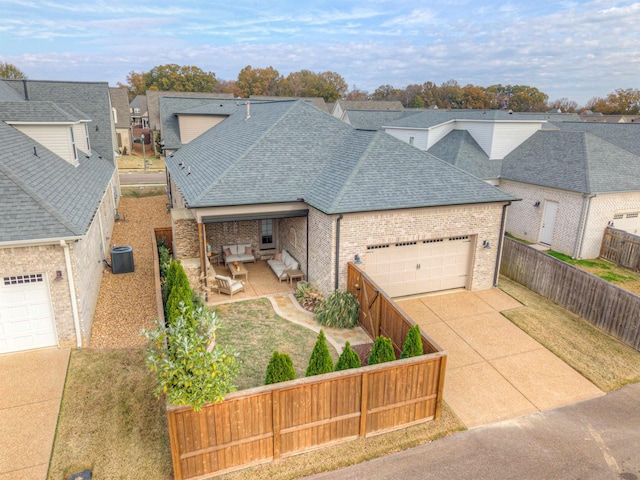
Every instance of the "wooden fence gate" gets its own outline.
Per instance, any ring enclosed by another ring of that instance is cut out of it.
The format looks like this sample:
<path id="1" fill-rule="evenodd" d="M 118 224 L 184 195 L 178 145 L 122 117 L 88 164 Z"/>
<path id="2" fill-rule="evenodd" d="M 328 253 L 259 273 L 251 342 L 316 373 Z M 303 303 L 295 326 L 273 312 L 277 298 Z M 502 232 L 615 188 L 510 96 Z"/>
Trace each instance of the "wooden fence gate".
<path id="1" fill-rule="evenodd" d="M 611 227 L 607 227 L 604 234 L 600 253 L 600 257 L 615 263 L 620 266 L 636 271 L 640 271 L 640 236 L 634 235 Z"/>

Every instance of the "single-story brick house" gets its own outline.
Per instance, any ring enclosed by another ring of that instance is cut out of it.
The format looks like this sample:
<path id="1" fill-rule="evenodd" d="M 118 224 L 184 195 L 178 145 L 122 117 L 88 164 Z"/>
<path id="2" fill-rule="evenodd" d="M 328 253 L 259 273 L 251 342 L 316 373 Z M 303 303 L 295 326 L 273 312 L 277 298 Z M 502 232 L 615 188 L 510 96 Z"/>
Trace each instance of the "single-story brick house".
<path id="1" fill-rule="evenodd" d="M 599 124 L 579 122 L 577 115 L 512 113 L 501 111 L 480 111 L 453 110 L 417 112 L 395 120 L 382 127 L 386 132 L 482 179 L 523 200 L 510 207 L 506 228 L 509 233 L 531 242 L 544 244 L 559 252 L 578 258 L 596 258 L 599 254 L 604 231 L 608 224 L 632 233 L 640 233 L 640 127 L 635 124 Z M 359 125 L 367 125 L 364 120 Z"/>
<path id="2" fill-rule="evenodd" d="M 206 268 L 205 251 L 207 243 L 219 252 L 223 245 L 250 243 L 257 257 L 266 257 L 285 249 L 298 261 L 309 282 L 325 292 L 345 287 L 347 262 L 362 259 L 365 268 L 390 295 L 397 296 L 455 288 L 489 289 L 497 280 L 500 245 L 507 207 L 515 198 L 427 153 L 418 150 L 382 132 L 358 131 L 304 101 L 251 103 L 243 102 L 216 108 L 233 110 L 225 119 L 183 144 L 166 159 L 171 201 L 174 251 L 178 258 L 200 258 L 201 268 Z M 163 137 L 179 136 L 179 117 L 172 133 L 163 130 Z M 190 104 L 189 108 L 202 114 L 207 107 Z"/>
<path id="3" fill-rule="evenodd" d="M 119 184 L 114 159 L 114 140 L 108 84 L 101 83 L 0 80 L 0 136 L 3 146 L 0 156 L 0 313 L 0 353 L 52 346 L 83 347 L 89 339 L 111 233 L 119 194 Z"/>

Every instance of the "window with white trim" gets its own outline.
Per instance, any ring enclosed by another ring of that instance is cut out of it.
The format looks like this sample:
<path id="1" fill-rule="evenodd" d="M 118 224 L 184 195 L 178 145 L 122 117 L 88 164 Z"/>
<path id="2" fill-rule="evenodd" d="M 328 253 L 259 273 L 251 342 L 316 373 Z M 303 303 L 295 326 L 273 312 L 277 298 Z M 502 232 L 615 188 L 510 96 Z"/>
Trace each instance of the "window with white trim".
<path id="1" fill-rule="evenodd" d="M 266 249 L 270 249 L 275 247 L 274 233 L 274 219 L 266 219 L 261 221 L 260 242 L 260 249 L 264 250 Z"/>
<path id="2" fill-rule="evenodd" d="M 86 142 L 87 148 L 87 152 L 90 156 L 91 154 L 91 146 L 89 134 L 89 128 L 87 123 L 84 124 L 85 128 Z"/>
<path id="3" fill-rule="evenodd" d="M 76 163 L 78 161 L 78 157 L 77 150 L 76 146 L 74 133 L 73 131 L 73 127 L 70 127 L 71 140 L 72 146 L 73 155 L 73 159 Z"/>

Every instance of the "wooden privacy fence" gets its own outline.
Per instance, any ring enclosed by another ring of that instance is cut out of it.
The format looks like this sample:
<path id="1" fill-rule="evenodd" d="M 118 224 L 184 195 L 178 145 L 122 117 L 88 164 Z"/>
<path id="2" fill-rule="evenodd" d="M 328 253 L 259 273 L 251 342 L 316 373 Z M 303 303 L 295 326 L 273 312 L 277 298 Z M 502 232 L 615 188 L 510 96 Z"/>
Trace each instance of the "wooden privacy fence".
<path id="1" fill-rule="evenodd" d="M 189 407 L 166 407 L 175 480 L 203 479 L 320 448 L 417 424 L 440 417 L 447 355 L 421 331 L 425 355 L 396 361 L 294 380 L 232 393 L 226 396 L 223 402 L 206 404 L 198 413 Z M 381 291 L 376 316 L 380 328 L 391 335 L 394 345 L 402 345 L 407 329 L 414 323 Z M 357 267 L 349 265 L 349 275 L 371 288 L 378 289 Z"/>
<path id="2" fill-rule="evenodd" d="M 157 244 L 164 240 L 165 244 L 166 244 L 169 251 L 171 254 L 173 251 L 173 246 L 172 227 L 164 227 L 160 228 L 154 228 L 154 232 Z"/>
<path id="3" fill-rule="evenodd" d="M 512 239 L 505 237 L 501 268 L 502 274 L 580 316 L 636 349 L 640 351 L 640 297 L 618 287 L 604 280 L 555 258 Z"/>
<path id="4" fill-rule="evenodd" d="M 640 236 L 634 235 L 611 227 L 607 227 L 604 234 L 600 253 L 600 257 L 608 260 L 620 266 L 636 271 L 640 271 Z"/>

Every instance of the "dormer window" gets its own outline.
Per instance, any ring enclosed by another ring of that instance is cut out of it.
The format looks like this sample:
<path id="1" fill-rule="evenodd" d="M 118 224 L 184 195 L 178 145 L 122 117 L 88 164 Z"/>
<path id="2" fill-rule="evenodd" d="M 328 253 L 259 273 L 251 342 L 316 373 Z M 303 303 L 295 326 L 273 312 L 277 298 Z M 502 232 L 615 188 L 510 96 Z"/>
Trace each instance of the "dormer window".
<path id="1" fill-rule="evenodd" d="M 77 150 L 75 140 L 73 129 L 73 127 L 70 127 L 69 129 L 71 136 L 71 141 L 73 157 L 74 162 L 77 162 L 78 160 Z"/>

